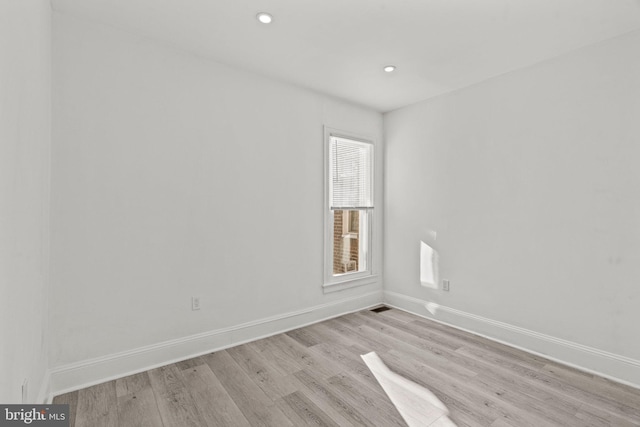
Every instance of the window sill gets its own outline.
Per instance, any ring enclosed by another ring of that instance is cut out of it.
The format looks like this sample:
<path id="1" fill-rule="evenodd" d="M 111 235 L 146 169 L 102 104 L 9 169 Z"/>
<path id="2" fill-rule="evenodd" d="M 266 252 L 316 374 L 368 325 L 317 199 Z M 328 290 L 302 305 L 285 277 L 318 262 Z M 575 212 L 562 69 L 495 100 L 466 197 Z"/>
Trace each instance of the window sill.
<path id="1" fill-rule="evenodd" d="M 323 293 L 328 293 L 340 291 L 360 286 L 368 285 L 374 283 L 378 281 L 380 277 L 379 275 L 368 275 L 368 276 L 349 279 L 344 279 L 340 281 L 325 283 L 323 286 Z"/>

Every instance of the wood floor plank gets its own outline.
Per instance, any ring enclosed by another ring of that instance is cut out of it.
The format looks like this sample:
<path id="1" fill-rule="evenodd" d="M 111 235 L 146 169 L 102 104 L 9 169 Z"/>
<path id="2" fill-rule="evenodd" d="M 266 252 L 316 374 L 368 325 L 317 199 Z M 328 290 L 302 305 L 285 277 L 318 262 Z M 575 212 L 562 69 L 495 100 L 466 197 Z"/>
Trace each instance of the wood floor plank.
<path id="1" fill-rule="evenodd" d="M 465 382 L 431 368 L 426 365 L 407 358 L 400 354 L 391 352 L 380 356 L 391 370 L 432 391 L 445 405 L 454 407 L 463 412 L 469 413 L 479 420 L 481 425 L 489 425 L 498 418 L 502 418 L 516 422 L 518 426 L 537 426 L 534 422 L 518 413 L 512 413 L 494 397 L 486 394 L 479 390 L 468 387 Z"/>
<path id="2" fill-rule="evenodd" d="M 354 424 L 342 415 L 340 407 L 335 405 L 333 401 L 322 394 L 316 393 L 310 388 L 296 377 L 297 373 L 291 376 L 297 383 L 299 392 L 303 394 L 335 422 L 342 427 L 353 427 Z M 297 424 L 293 420 L 300 417 L 292 417 L 292 421 L 296 426 Z"/>
<path id="3" fill-rule="evenodd" d="M 132 375 L 115 380 L 116 388 L 116 393 L 117 397 L 125 396 L 151 387 L 148 375 L 146 372 L 136 374 Z"/>
<path id="4" fill-rule="evenodd" d="M 148 371 L 150 382 L 155 395 L 157 404 L 163 423 L 165 427 L 195 427 L 204 425 L 204 421 L 198 411 L 197 407 L 183 381 L 182 383 L 180 370 L 173 364 Z"/>
<path id="5" fill-rule="evenodd" d="M 334 343 L 323 343 L 309 348 L 310 351 L 331 359 L 342 366 L 344 371 L 348 372 L 359 380 L 373 391 L 383 396 L 386 394 L 361 358 L 360 356 L 369 352 L 358 346 L 351 346 L 346 348 L 342 346 L 335 345 Z"/>
<path id="6" fill-rule="evenodd" d="M 281 374 L 269 361 L 263 354 L 256 352 L 250 345 L 243 345 L 228 349 L 227 352 L 254 382 L 261 388 L 263 392 L 273 400 L 276 400 L 297 390 L 297 382 L 293 381 L 291 376 L 287 374 Z"/>
<path id="7" fill-rule="evenodd" d="M 471 377 L 477 374 L 477 373 L 464 367 L 449 362 L 446 355 L 451 353 L 450 348 L 443 347 L 432 341 L 422 339 L 390 326 L 380 323 L 369 321 L 364 323 L 354 331 L 358 333 L 361 337 L 370 339 L 390 350 L 396 350 L 415 355 L 427 355 L 431 358 L 433 363 L 438 364 L 444 369 L 457 372 L 460 376 L 467 377 Z"/>
<path id="8" fill-rule="evenodd" d="M 494 375 L 495 371 L 491 370 L 480 375 L 472 380 L 474 384 L 489 391 L 494 394 L 500 399 L 533 413 L 539 413 L 544 414 L 544 418 L 551 420 L 560 425 L 570 425 L 574 420 L 576 409 L 575 403 L 567 399 L 554 399 L 552 395 L 548 394 L 544 395 L 531 389 L 525 384 L 515 381 L 502 381 Z"/>
<path id="9" fill-rule="evenodd" d="M 361 317 L 357 316 L 356 313 L 351 313 L 339 317 L 339 318 L 336 319 L 352 328 L 356 328 L 362 325 L 363 321 Z"/>
<path id="10" fill-rule="evenodd" d="M 468 376 L 460 374 L 454 370 L 447 369 L 447 365 L 439 364 L 437 360 L 429 357 L 429 352 L 416 353 L 412 352 L 402 352 L 403 357 L 413 359 L 454 376 L 458 379 L 467 381 L 483 389 L 492 391 L 498 399 L 515 406 L 528 407 L 530 412 L 539 411 L 541 417 L 554 421 L 562 425 L 574 419 L 573 415 L 577 407 L 564 399 L 551 396 L 547 393 L 538 396 L 534 393 L 530 393 L 528 388 L 518 382 L 499 382 L 496 371 L 489 365 L 472 363 L 472 360 L 463 360 L 457 353 L 445 350 L 441 354 L 448 362 L 458 366 L 464 366 L 473 371 L 483 373 L 480 377 L 473 375 Z M 404 341 L 406 337 L 389 331 L 390 338 Z M 425 350 L 433 351 L 430 347 Z M 540 400 L 535 398 L 540 396 Z"/>
<path id="11" fill-rule="evenodd" d="M 118 418 L 118 427 L 160 427 L 164 425 L 161 419 L 160 413 L 156 402 L 155 395 L 150 385 L 143 389 L 139 389 L 129 394 L 118 396 L 117 400 Z"/>
<path id="12" fill-rule="evenodd" d="M 640 397 L 640 388 L 635 388 L 629 385 L 616 382 L 608 378 L 598 376 L 594 374 L 594 380 L 598 383 L 604 384 L 608 386 L 616 388 L 622 391 L 624 391 L 634 395 Z"/>
<path id="13" fill-rule="evenodd" d="M 550 363 L 541 368 L 541 371 L 558 379 L 570 381 L 572 385 L 588 392 L 617 401 L 626 405 L 633 406 L 640 401 L 640 392 L 635 393 L 624 388 L 596 380 L 595 375 L 580 371 L 571 367 L 563 366 L 557 363 Z"/>
<path id="14" fill-rule="evenodd" d="M 304 370 L 299 371 L 294 374 L 311 394 L 312 393 L 336 411 L 343 417 L 349 421 L 353 426 L 374 426 L 373 422 L 351 404 L 343 399 L 335 391 L 326 381 L 316 378 L 308 372 Z"/>
<path id="15" fill-rule="evenodd" d="M 189 385 L 188 389 L 192 399 L 197 407 L 201 417 L 207 425 L 218 426 L 228 426 L 247 427 L 251 425 L 231 397 L 207 364 L 199 358 L 197 359 L 205 364 L 185 369 L 181 371 L 183 382 Z"/>
<path id="16" fill-rule="evenodd" d="M 53 397 L 55 398 L 52 401 L 53 404 L 69 404 L 69 427 L 75 427 L 78 399 L 78 391 L 74 391 Z"/>
<path id="17" fill-rule="evenodd" d="M 367 418 L 371 420 L 375 426 L 393 426 L 406 427 L 406 424 L 393 404 L 387 399 L 381 399 L 367 388 L 362 386 L 358 381 L 346 373 L 342 373 L 328 379 L 328 383 L 331 385 L 333 390 L 344 400 L 348 402 L 362 413 L 366 414 Z"/>
<path id="18" fill-rule="evenodd" d="M 367 323 L 358 328 L 358 332 L 361 336 L 375 339 L 391 350 L 401 351 L 402 353 L 428 358 L 430 363 L 451 374 L 455 374 L 462 378 L 470 378 L 478 374 L 477 372 L 455 363 L 447 359 L 448 349 L 440 347 L 436 344 L 415 337 L 411 335 L 407 336 L 403 332 L 391 327 L 375 326 L 375 327 Z"/>
<path id="19" fill-rule="evenodd" d="M 382 318 L 391 319 L 401 322 L 406 323 L 412 322 L 412 321 L 416 320 L 416 317 L 400 310 L 394 309 L 389 309 L 391 310 L 384 311 L 376 314 Z"/>
<path id="20" fill-rule="evenodd" d="M 582 424 L 589 427 L 594 426 L 598 427 L 603 426 L 617 426 L 622 427 L 633 426 L 637 427 L 640 426 L 640 419 L 631 420 L 618 414 L 614 414 L 596 405 L 584 403 L 576 413 L 576 417 L 580 422 Z"/>
<path id="21" fill-rule="evenodd" d="M 118 425 L 117 405 L 117 401 L 115 381 L 95 385 L 78 391 L 78 401 L 75 427 L 114 427 Z"/>
<path id="22" fill-rule="evenodd" d="M 290 419 L 295 420 L 294 424 L 297 426 L 304 425 L 335 427 L 339 427 L 339 425 L 300 391 L 297 391 L 283 397 L 282 401 L 286 404 L 281 406 Z"/>
<path id="23" fill-rule="evenodd" d="M 502 419 L 498 419 L 492 423 L 490 427 L 518 427 L 515 425 L 511 424 L 506 421 Z"/>
<path id="24" fill-rule="evenodd" d="M 348 323 L 342 322 L 340 318 L 336 318 L 324 322 L 318 326 L 326 331 L 327 334 L 340 338 L 336 341 L 346 346 L 357 344 L 371 351 L 375 351 L 379 353 L 385 352 L 391 349 L 390 347 L 379 340 L 375 338 L 363 336 L 357 329 L 352 329 Z"/>
<path id="25" fill-rule="evenodd" d="M 488 361 L 491 363 L 510 369 L 513 374 L 523 376 L 532 380 L 544 387 L 549 387 L 554 389 L 559 392 L 567 394 L 577 401 L 588 403 L 600 408 L 610 413 L 632 422 L 640 419 L 640 406 L 630 406 L 603 396 L 587 391 L 581 389 L 572 383 L 547 375 L 541 371 L 532 369 L 514 362 L 500 354 L 490 352 L 476 348 L 468 348 L 464 347 L 456 351 L 465 354 L 470 354 L 474 356 Z"/>
<path id="26" fill-rule="evenodd" d="M 489 364 L 475 358 L 462 355 L 457 352 L 448 350 L 444 347 L 440 350 L 425 347 L 425 351 L 420 353 L 403 351 L 403 355 L 435 367 L 459 378 L 469 380 L 482 382 L 483 386 L 487 388 L 495 388 L 506 387 L 511 392 L 516 392 L 533 399 L 537 399 L 542 403 L 552 409 L 573 414 L 578 409 L 579 403 L 572 399 L 568 399 L 561 393 L 551 393 L 547 390 L 541 390 L 526 378 L 514 378 L 510 371 L 499 366 Z M 438 356 L 442 356 L 449 362 L 473 372 L 490 374 L 477 379 L 473 376 L 461 375 L 455 370 L 446 369 L 446 366 L 439 366 L 436 358 L 436 364 L 430 357 L 430 351 L 436 351 Z"/>
<path id="27" fill-rule="evenodd" d="M 323 342 L 323 338 L 317 334 L 314 333 L 311 329 L 307 328 L 301 328 L 285 333 L 290 337 L 296 340 L 302 345 L 306 347 L 310 347 L 319 344 Z"/>
<path id="28" fill-rule="evenodd" d="M 288 403 L 284 401 L 282 397 L 280 397 L 274 401 L 275 404 L 290 421 L 294 426 L 302 426 L 309 425 L 308 420 L 304 418 L 295 411 Z"/>
<path id="29" fill-rule="evenodd" d="M 298 366 L 299 370 L 305 369 L 313 371 L 324 377 L 332 376 L 341 371 L 341 369 L 335 367 L 332 363 L 328 362 L 323 363 L 298 342 L 285 334 L 281 334 L 265 339 L 272 347 L 273 353 L 278 353 L 291 364 Z"/>
<path id="30" fill-rule="evenodd" d="M 281 427 L 293 425 L 274 403 L 251 379 L 225 350 L 204 356 L 203 358 L 242 412 L 251 425 L 261 425 Z"/>
<path id="31" fill-rule="evenodd" d="M 189 359 L 178 362 L 175 363 L 176 367 L 181 371 L 183 371 L 187 369 L 193 368 L 206 364 L 201 357 L 197 357 Z"/>
<path id="32" fill-rule="evenodd" d="M 306 326 L 304 329 L 310 331 L 316 335 L 322 338 L 322 343 L 333 343 L 348 346 L 354 343 L 347 337 L 342 335 L 338 332 L 325 321 L 325 322 L 318 323 Z"/>
<path id="33" fill-rule="evenodd" d="M 155 426 L 300 426 L 304 425 L 355 426 L 394 426 L 404 422 L 380 385 L 361 359 L 361 355 L 375 350 L 392 371 L 432 391 L 449 408 L 451 420 L 461 427 L 491 426 L 496 427 L 612 427 L 640 427 L 640 390 L 571 368 L 532 354 L 423 318 L 395 309 L 375 313 L 365 310 L 236 347 L 151 370 L 55 397 L 53 403 L 69 403 L 71 426 Z"/>
<path id="34" fill-rule="evenodd" d="M 270 360 L 272 366 L 283 376 L 292 374 L 302 369 L 299 365 L 288 360 L 287 355 L 282 353 L 278 348 L 274 346 L 272 342 L 263 339 L 246 344 L 265 359 Z"/>
<path id="35" fill-rule="evenodd" d="M 410 359 L 437 369 L 455 378 L 484 391 L 489 391 L 493 398 L 513 406 L 522 408 L 526 411 L 534 413 L 538 411 L 540 417 L 550 422 L 555 422 L 559 425 L 567 425 L 568 421 L 575 420 L 573 416 L 577 407 L 573 401 L 567 400 L 562 394 L 551 394 L 547 392 L 541 392 L 524 379 L 516 381 L 500 370 L 487 364 L 479 363 L 470 359 L 466 361 L 455 353 L 449 353 L 446 357 L 456 364 L 470 368 L 482 373 L 476 376 L 467 377 L 456 375 L 455 371 L 445 369 L 435 364 L 427 357 L 427 351 L 423 354 L 400 352 L 405 360 Z"/>
<path id="36" fill-rule="evenodd" d="M 439 334 L 432 333 L 427 329 L 412 322 L 407 322 L 399 321 L 393 318 L 389 318 L 381 316 L 382 313 L 376 314 L 369 312 L 360 312 L 355 314 L 363 317 L 371 326 L 376 325 L 376 326 L 383 325 L 413 336 L 415 338 L 428 341 L 428 342 L 450 350 L 455 350 L 465 344 L 457 340 L 453 340 L 448 336 L 443 336 Z M 397 310 L 389 310 L 389 312 L 393 312 Z"/>
<path id="37" fill-rule="evenodd" d="M 453 341 L 459 341 L 460 346 L 468 347 L 484 349 L 483 350 L 500 354 L 504 357 L 512 359 L 515 362 L 536 369 L 543 367 L 548 361 L 542 357 L 516 349 L 507 345 L 478 336 L 472 334 L 437 322 L 420 318 L 414 321 L 415 324 L 425 328 L 425 330 Z"/>

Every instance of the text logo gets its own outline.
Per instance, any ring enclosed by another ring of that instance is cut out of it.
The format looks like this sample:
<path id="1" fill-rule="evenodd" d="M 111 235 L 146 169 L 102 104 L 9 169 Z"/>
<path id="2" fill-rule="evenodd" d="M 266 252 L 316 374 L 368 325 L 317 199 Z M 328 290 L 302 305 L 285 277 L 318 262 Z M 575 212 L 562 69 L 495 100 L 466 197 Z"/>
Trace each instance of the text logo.
<path id="1" fill-rule="evenodd" d="M 69 427 L 69 404 L 53 404 L 51 405 L 0 405 L 0 427 L 32 426 L 43 427 Z"/>

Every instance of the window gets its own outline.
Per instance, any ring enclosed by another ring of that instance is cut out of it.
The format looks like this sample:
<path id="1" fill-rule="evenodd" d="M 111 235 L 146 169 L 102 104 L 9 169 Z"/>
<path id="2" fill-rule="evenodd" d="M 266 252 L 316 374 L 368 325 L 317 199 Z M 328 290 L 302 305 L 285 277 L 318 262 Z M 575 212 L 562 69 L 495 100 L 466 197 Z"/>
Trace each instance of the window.
<path id="1" fill-rule="evenodd" d="M 373 210 L 373 179 L 374 175 L 373 146 L 371 142 L 340 132 L 327 129 L 325 133 L 326 178 L 325 229 L 325 289 L 335 290 L 370 282 L 372 277 L 371 254 Z"/>

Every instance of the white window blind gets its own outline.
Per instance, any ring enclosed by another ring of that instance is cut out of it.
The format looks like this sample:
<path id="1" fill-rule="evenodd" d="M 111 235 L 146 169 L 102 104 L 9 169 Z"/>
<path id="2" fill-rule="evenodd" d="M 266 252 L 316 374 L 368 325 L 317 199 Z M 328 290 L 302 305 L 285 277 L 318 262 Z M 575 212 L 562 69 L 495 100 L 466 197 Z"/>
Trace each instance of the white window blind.
<path id="1" fill-rule="evenodd" d="M 373 194 L 372 175 L 373 155 L 372 144 L 332 136 L 330 142 L 330 206 L 332 210 L 345 209 L 360 209 L 373 208 Z"/>

